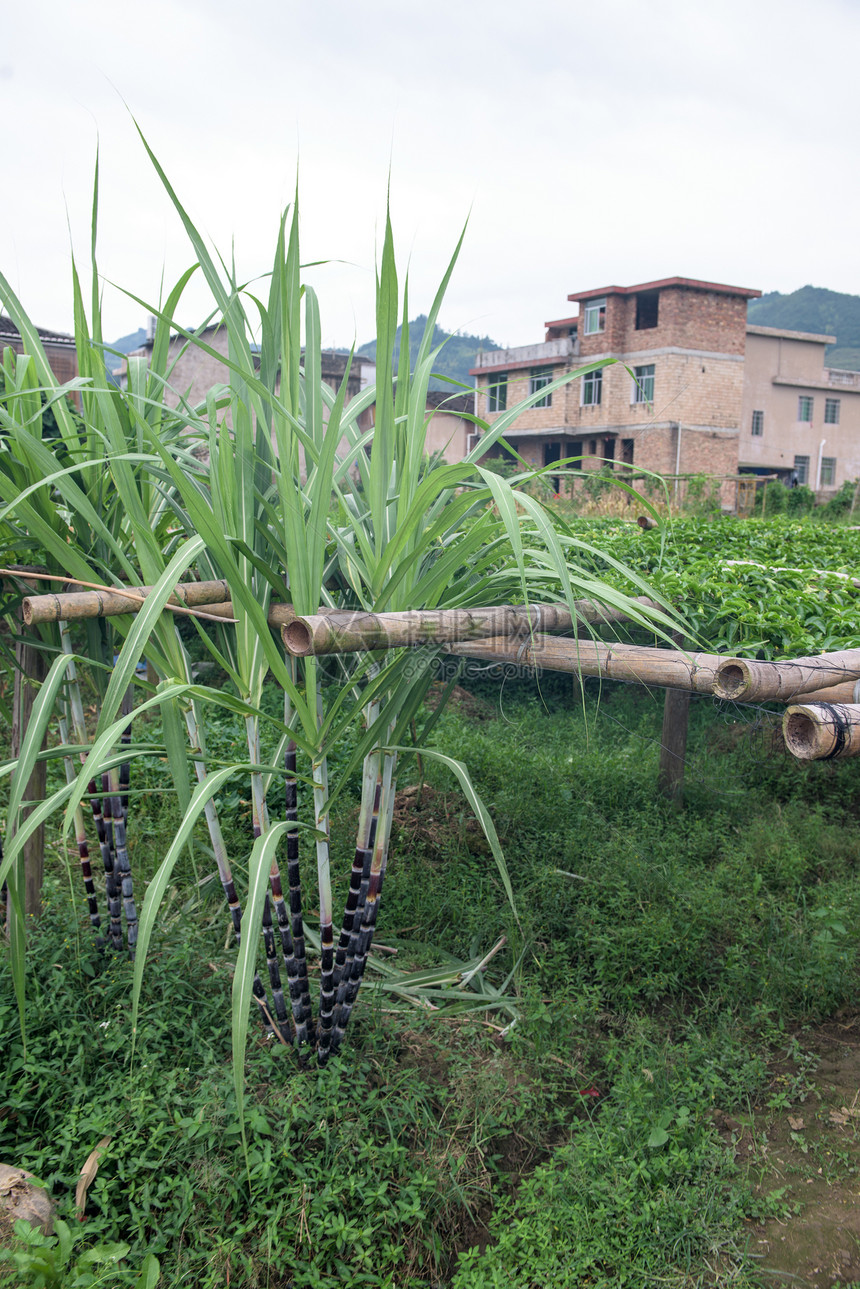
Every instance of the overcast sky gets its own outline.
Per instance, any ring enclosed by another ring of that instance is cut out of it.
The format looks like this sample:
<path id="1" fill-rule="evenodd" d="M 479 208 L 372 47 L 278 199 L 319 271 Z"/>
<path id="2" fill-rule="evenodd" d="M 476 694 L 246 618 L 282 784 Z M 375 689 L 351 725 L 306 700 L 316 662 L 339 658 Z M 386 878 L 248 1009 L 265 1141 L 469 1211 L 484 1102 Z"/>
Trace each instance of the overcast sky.
<path id="1" fill-rule="evenodd" d="M 108 285 L 113 282 L 151 302 L 193 262 L 193 253 L 135 132 L 133 114 L 197 225 L 247 279 L 265 272 L 273 256 L 279 211 L 291 201 L 298 168 L 304 261 L 334 261 L 307 274 L 321 295 L 324 343 L 347 345 L 373 336 L 373 270 L 390 166 L 392 211 L 399 262 L 410 265 L 410 314 L 426 309 L 467 217 L 466 243 L 440 318 L 446 327 L 486 334 L 509 346 L 541 339 L 544 321 L 573 313 L 568 292 L 677 274 L 787 293 L 807 283 L 860 294 L 858 239 L 860 4 L 855 0 L 530 0 L 363 0 L 153 0 L 135 5 L 106 0 L 1 0 L 0 97 L 3 124 L 0 266 L 37 325 L 72 330 L 70 239 L 86 267 L 95 154 L 100 149 L 99 266 L 105 283 L 105 334 L 111 340 L 146 323 L 146 310 Z M 192 326 L 209 310 L 203 289 L 191 288 L 178 318 Z"/>

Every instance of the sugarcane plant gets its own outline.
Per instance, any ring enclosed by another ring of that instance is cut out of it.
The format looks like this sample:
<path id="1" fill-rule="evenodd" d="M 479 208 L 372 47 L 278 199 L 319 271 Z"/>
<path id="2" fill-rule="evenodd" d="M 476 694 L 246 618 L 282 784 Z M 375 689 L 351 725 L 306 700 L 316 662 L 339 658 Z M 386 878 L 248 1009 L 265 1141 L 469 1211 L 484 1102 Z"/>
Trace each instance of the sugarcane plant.
<path id="1" fill-rule="evenodd" d="M 371 953 L 387 867 L 398 772 L 417 749 L 454 773 L 485 831 L 516 928 L 514 893 L 496 831 L 464 765 L 427 745 L 442 705 L 417 729 L 423 701 L 439 672 L 440 647 L 380 649 L 328 659 L 290 656 L 269 616 L 273 602 L 302 617 L 322 609 L 366 613 L 564 599 L 576 619 L 575 598 L 583 593 L 662 630 L 672 626 L 664 614 L 608 587 L 577 562 L 579 539 L 563 532 L 526 488 L 534 473 L 504 480 L 480 463 L 528 405 L 601 362 L 567 375 L 497 418 L 465 460 L 425 470 L 427 392 L 438 351 L 432 347 L 436 321 L 461 244 L 457 245 L 431 307 L 413 366 L 410 361 L 407 286 L 400 295 L 390 218 L 386 220 L 376 285 L 377 383 L 348 402 L 349 361 L 339 389 L 322 381 L 320 316 L 315 292 L 301 280 L 297 202 L 281 221 L 266 299 L 259 299 L 212 255 L 152 153 L 146 148 L 188 235 L 228 342 L 226 357 L 174 322 L 189 270 L 159 308 L 151 368 L 134 366 L 125 392 L 108 385 L 98 323 L 88 343 L 82 297 L 75 275 L 76 311 L 82 338 L 85 422 L 105 448 L 100 467 L 110 472 L 126 544 L 111 552 L 114 585 L 121 575 L 154 588 L 136 615 L 116 620 L 122 640 L 84 767 L 27 820 L 0 867 L 0 877 L 13 870 L 25 830 L 62 806 L 69 835 L 91 782 L 143 752 L 139 741 L 116 750 L 129 725 L 158 708 L 183 819 L 146 893 L 140 914 L 132 1003 L 135 1025 L 152 934 L 174 867 L 203 815 L 238 941 L 232 1005 L 234 1076 L 241 1120 L 248 1021 L 253 998 L 276 1038 L 323 1065 L 343 1042 L 363 982 L 372 968 L 375 985 L 394 996 L 515 1012 L 508 992 L 514 968 L 500 989 L 481 982 L 486 960 L 406 974 Z M 174 587 L 190 570 L 201 579 L 223 579 L 230 596 L 230 621 L 208 622 L 199 639 L 230 680 L 229 688 L 196 684 L 172 618 L 162 611 Z M 248 776 L 253 821 L 242 910 L 217 822 L 217 794 L 238 775 Z M 167 411 L 171 333 L 222 361 L 227 379 L 197 407 L 181 398 Z M 345 909 L 335 918 L 330 839 L 332 808 L 355 774 L 361 775 L 361 802 Z M 242 717 L 247 757 L 216 768 L 205 751 L 205 715 L 217 705 Z M 31 766 L 73 659 L 60 650 L 49 672 L 19 762 L 24 773 Z M 145 652 L 161 681 L 130 714 L 121 712 L 122 699 Z M 316 851 L 316 897 L 301 890 L 301 832 Z M 29 511 L 0 489 L 7 506 L 0 517 L 28 532 Z M 77 505 L 78 472 L 55 471 L 52 487 Z M 265 684 L 284 689 L 283 717 L 273 718 L 262 705 Z M 106 573 L 80 556 L 68 572 L 97 582 Z M 106 795 L 116 820 L 121 793 L 114 777 Z M 309 954 L 317 958 L 316 1016 L 313 1011 Z M 330 754 L 343 744 L 352 749 L 331 774 Z M 261 927 L 269 990 L 258 972 Z M 37 372 L 44 388 L 54 388 L 45 362 Z M 188 449 L 187 435 L 197 438 L 206 459 Z M 364 429 L 362 414 L 373 407 L 374 426 Z M 309 909 L 319 913 L 319 933 L 309 923 Z M 398 316 L 402 316 L 399 357 L 395 368 Z"/>

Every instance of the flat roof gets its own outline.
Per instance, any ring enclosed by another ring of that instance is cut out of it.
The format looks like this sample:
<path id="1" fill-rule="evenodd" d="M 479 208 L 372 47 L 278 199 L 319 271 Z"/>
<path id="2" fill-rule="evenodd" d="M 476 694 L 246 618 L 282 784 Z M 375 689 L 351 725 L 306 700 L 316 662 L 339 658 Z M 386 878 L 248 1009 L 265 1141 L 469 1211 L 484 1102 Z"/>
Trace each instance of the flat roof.
<path id="1" fill-rule="evenodd" d="M 601 288 L 569 294 L 567 298 L 572 301 L 580 301 L 592 298 L 613 295 L 628 295 L 671 287 L 693 290 L 700 290 L 744 297 L 748 299 L 757 298 L 762 294 L 760 290 L 680 277 L 673 277 L 629 286 L 612 285 Z"/>
<path id="2" fill-rule="evenodd" d="M 747 334 L 776 338 L 784 338 L 828 345 L 837 344 L 836 336 L 776 328 L 767 327 L 748 324 L 746 328 Z"/>
<path id="3" fill-rule="evenodd" d="M 578 323 L 579 319 L 579 315 L 575 315 L 571 317 L 548 321 L 544 323 L 544 327 L 549 328 L 554 328 L 564 326 L 569 326 Z"/>

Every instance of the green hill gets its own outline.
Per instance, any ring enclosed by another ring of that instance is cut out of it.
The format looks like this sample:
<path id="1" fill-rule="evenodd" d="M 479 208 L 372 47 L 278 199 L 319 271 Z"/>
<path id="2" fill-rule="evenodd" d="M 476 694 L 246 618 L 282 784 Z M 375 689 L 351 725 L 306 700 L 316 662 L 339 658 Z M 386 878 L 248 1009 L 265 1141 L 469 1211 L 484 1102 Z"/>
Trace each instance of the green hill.
<path id="1" fill-rule="evenodd" d="M 136 331 L 120 338 L 110 343 L 110 348 L 118 351 L 122 354 L 127 354 L 143 346 L 146 339 L 146 331 L 142 327 Z M 122 358 L 111 352 L 105 355 L 105 362 L 109 371 L 117 372 L 122 364 Z"/>
<path id="2" fill-rule="evenodd" d="M 789 294 L 774 292 L 763 295 L 760 299 L 750 301 L 748 308 L 748 320 L 750 324 L 833 335 L 837 343 L 825 350 L 825 364 L 831 367 L 860 370 L 860 296 L 847 294 L 807 285 Z"/>
<path id="3" fill-rule="evenodd" d="M 461 333 L 449 333 L 436 324 L 433 341 L 434 347 L 445 341 L 444 347 L 438 356 L 434 368 L 440 375 L 449 377 L 470 387 L 474 387 L 474 378 L 469 375 L 469 369 L 475 365 L 479 350 L 495 350 L 501 347 L 486 336 L 482 337 Z M 427 315 L 420 315 L 409 322 L 409 343 L 411 360 L 414 364 L 427 320 Z M 358 347 L 357 353 L 374 359 L 376 354 L 376 340 Z M 429 388 L 454 393 L 459 392 L 443 380 L 432 378 Z M 402 328 L 398 326 L 395 347 L 395 369 L 399 357 Z"/>

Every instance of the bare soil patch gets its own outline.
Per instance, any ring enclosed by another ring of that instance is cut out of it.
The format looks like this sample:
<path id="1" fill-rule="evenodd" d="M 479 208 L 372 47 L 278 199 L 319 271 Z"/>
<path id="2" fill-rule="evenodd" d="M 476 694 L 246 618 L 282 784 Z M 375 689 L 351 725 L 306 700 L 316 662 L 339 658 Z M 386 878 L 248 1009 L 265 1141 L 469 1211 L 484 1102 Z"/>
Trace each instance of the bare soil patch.
<path id="1" fill-rule="evenodd" d="M 827 1289 L 860 1283 L 860 1010 L 851 1008 L 813 1030 L 797 1035 L 803 1049 L 816 1057 L 814 1067 L 804 1059 L 788 1061 L 775 1068 L 770 1103 L 778 1107 L 754 1112 L 743 1121 L 717 1115 L 717 1127 L 735 1144 L 737 1159 L 748 1167 L 762 1196 L 780 1192 L 792 1215 L 751 1226 L 749 1248 L 768 1283 L 807 1289 Z"/>

